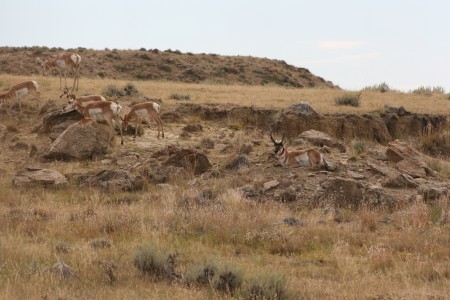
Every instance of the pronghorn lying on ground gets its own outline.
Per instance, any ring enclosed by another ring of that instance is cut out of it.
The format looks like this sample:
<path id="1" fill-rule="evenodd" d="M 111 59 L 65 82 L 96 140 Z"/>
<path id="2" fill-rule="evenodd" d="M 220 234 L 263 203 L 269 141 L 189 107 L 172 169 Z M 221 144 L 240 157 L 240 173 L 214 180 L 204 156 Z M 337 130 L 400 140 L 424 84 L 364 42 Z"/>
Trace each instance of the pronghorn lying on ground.
<path id="1" fill-rule="evenodd" d="M 21 98 L 22 98 L 30 94 L 34 94 L 36 97 L 38 101 L 37 103 L 37 107 L 39 107 L 40 94 L 39 90 L 39 86 L 37 82 L 35 81 L 26 81 L 15 85 L 10 88 L 6 93 L 0 94 L 0 107 L 1 107 L 4 101 L 10 99 L 16 98 L 19 104 L 20 111 L 22 114 L 21 102 Z M 10 111 L 10 113 L 12 108 L 12 104 L 11 103 Z"/>
<path id="2" fill-rule="evenodd" d="M 287 167 L 313 167 L 324 164 L 324 159 L 321 153 L 317 149 L 311 148 L 302 150 L 298 149 L 289 151 L 284 145 L 284 134 L 280 142 L 274 139 L 270 131 L 270 137 L 275 147 L 274 151 L 280 162 L 282 166 Z"/>
<path id="3" fill-rule="evenodd" d="M 149 117 L 155 122 L 157 123 L 158 127 L 158 133 L 157 137 L 160 138 L 160 128 L 162 132 L 162 137 L 164 137 L 164 128 L 163 123 L 160 117 L 160 107 L 157 103 L 151 102 L 146 102 L 133 105 L 130 111 L 125 116 L 122 120 L 122 130 L 126 130 L 130 121 L 134 118 L 136 121 L 134 138 L 138 134 L 138 129 L 141 125 L 142 119 Z"/>
<path id="4" fill-rule="evenodd" d="M 56 55 L 54 59 L 50 60 L 44 60 L 41 64 L 43 71 L 44 76 L 50 68 L 57 68 L 60 78 L 60 90 L 61 88 L 61 80 L 63 73 L 65 78 L 65 83 L 66 85 L 67 70 L 70 70 L 74 75 L 73 89 L 75 86 L 75 82 L 78 90 L 79 76 L 79 72 L 81 60 L 81 56 L 75 53 L 69 52 L 65 52 Z"/>
<path id="5" fill-rule="evenodd" d="M 115 120 L 119 126 L 121 138 L 121 144 L 123 144 L 122 127 L 121 129 L 119 118 L 119 114 L 122 108 L 118 103 L 110 101 L 97 101 L 85 103 L 80 102 L 76 101 L 75 104 L 76 108 L 79 112 L 83 114 L 84 118 L 80 122 L 82 125 L 90 120 L 94 121 L 106 121 L 110 128 L 110 133 L 108 141 L 111 141 L 115 130 L 113 120 Z"/>
<path id="6" fill-rule="evenodd" d="M 78 97 L 74 94 L 72 93 L 71 89 L 69 89 L 65 86 L 63 94 L 59 95 L 61 99 L 65 95 L 68 100 L 68 105 L 66 105 L 63 109 L 63 111 L 65 111 L 76 108 L 76 102 L 81 103 L 84 107 L 87 103 L 91 102 L 96 101 L 105 101 L 107 100 L 103 96 L 97 95 L 80 96 Z"/>

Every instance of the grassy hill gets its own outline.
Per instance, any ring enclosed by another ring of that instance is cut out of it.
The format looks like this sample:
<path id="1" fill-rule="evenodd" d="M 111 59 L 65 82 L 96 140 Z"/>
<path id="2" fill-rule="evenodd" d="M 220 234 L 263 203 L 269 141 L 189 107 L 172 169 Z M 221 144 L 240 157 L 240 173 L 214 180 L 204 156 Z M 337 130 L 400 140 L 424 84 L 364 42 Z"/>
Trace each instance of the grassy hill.
<path id="1" fill-rule="evenodd" d="M 144 49 L 136 50 L 96 50 L 81 48 L 67 50 L 76 52 L 82 56 L 81 76 L 92 78 L 104 78 L 130 80 L 166 80 L 184 82 L 208 82 L 224 84 L 262 85 L 271 84 L 293 87 L 320 87 L 335 88 L 334 84 L 314 75 L 305 68 L 300 68 L 290 65 L 283 61 L 245 56 L 222 56 L 214 54 L 195 54 L 169 50 L 163 51 L 155 49 L 148 50 Z M 31 75 L 42 73 L 37 59 L 49 59 L 55 54 L 66 50 L 62 48 L 32 47 L 0 47 L 0 72 L 15 75 Z"/>

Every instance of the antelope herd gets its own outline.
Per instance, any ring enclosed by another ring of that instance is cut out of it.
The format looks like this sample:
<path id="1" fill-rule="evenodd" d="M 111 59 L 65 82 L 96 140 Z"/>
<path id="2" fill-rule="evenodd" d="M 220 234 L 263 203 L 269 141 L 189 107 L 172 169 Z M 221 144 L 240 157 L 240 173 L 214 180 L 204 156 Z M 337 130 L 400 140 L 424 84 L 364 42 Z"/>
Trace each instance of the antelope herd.
<path id="1" fill-rule="evenodd" d="M 78 90 L 81 56 L 75 53 L 69 52 L 65 52 L 56 55 L 53 59 L 41 61 L 41 65 L 44 75 L 52 68 L 56 68 L 59 74 L 60 80 L 60 90 L 62 86 L 62 75 L 64 75 L 65 85 L 63 92 L 60 96 L 60 99 L 67 99 L 68 103 L 61 111 L 76 110 L 84 116 L 79 124 L 84 124 L 90 121 L 106 121 L 110 128 L 108 141 L 111 141 L 114 135 L 115 127 L 114 121 L 118 125 L 121 137 L 121 144 L 123 144 L 123 137 L 122 132 L 126 130 L 131 120 L 135 119 L 135 128 L 134 139 L 140 131 L 141 124 L 144 119 L 152 119 L 158 126 L 158 131 L 157 138 L 161 137 L 164 138 L 164 125 L 161 119 L 160 114 L 161 108 L 157 103 L 151 102 L 138 103 L 132 106 L 128 113 L 121 117 L 122 107 L 120 104 L 114 101 L 109 101 L 104 97 L 100 95 L 76 96 L 73 91 Z M 275 140 L 271 131 L 270 138 L 273 143 L 275 155 L 283 167 L 309 167 L 311 168 L 325 164 L 324 156 L 315 148 L 288 150 L 285 145 L 284 134 L 281 140 Z M 19 105 L 20 113 L 22 114 L 21 98 L 33 94 L 37 100 L 38 108 L 40 99 L 39 84 L 35 81 L 25 81 L 12 86 L 8 91 L 0 95 L 0 108 L 6 100 L 11 100 L 16 99 Z M 72 88 L 67 88 L 67 71 L 70 70 L 74 76 L 74 80 Z M 10 110 L 10 114 L 13 106 L 11 103 Z"/>

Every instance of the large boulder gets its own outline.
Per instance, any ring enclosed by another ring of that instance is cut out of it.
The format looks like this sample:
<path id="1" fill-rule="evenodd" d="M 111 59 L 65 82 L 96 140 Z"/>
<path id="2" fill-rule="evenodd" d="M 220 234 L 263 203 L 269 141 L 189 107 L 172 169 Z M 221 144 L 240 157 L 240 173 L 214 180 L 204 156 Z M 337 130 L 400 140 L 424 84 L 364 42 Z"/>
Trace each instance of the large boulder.
<path id="1" fill-rule="evenodd" d="M 82 119 L 84 117 L 76 110 L 71 110 L 65 111 L 61 109 L 59 110 L 50 112 L 44 116 L 42 126 L 43 124 L 43 131 L 51 136 L 56 136 L 56 137 L 60 134 L 71 125 Z"/>
<path id="2" fill-rule="evenodd" d="M 13 179 L 13 185 L 17 187 L 43 186 L 44 187 L 63 187 L 67 185 L 67 178 L 56 170 L 40 168 L 38 167 L 26 167 L 26 168 L 19 170 L 15 175 Z"/>
<path id="3" fill-rule="evenodd" d="M 44 156 L 45 158 L 50 159 L 73 160 L 79 160 L 90 159 L 96 156 L 105 154 L 109 144 L 108 139 L 110 130 L 109 126 L 97 123 L 89 122 L 85 124 L 76 123 L 71 125 L 50 145 L 50 148 Z"/>

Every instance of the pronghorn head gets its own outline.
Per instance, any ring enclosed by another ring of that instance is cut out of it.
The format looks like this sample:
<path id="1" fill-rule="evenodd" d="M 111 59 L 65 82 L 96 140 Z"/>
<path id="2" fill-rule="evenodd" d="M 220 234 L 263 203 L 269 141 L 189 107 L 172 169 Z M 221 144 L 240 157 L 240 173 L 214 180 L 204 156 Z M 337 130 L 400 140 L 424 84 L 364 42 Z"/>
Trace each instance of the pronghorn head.
<path id="1" fill-rule="evenodd" d="M 284 134 L 282 135 L 282 139 L 279 141 L 278 141 L 273 138 L 272 132 L 271 130 L 270 135 L 271 140 L 274 144 L 274 150 L 275 154 L 279 152 L 284 146 Z"/>
<path id="2" fill-rule="evenodd" d="M 126 114 L 125 117 L 123 117 L 121 116 L 120 118 L 122 122 L 122 130 L 125 131 L 127 130 L 129 124 L 131 117 L 130 119 L 130 114 Z"/>
<path id="3" fill-rule="evenodd" d="M 69 104 L 73 103 L 73 100 L 74 102 L 76 98 L 75 94 L 72 93 L 72 89 L 70 89 L 66 86 L 65 85 L 63 92 L 64 93 L 60 95 L 60 98 L 63 98 L 63 96 L 67 96 L 66 97 L 69 101 L 68 100 Z"/>
<path id="4" fill-rule="evenodd" d="M 41 61 L 40 67 L 41 66 L 43 73 L 43 75 L 46 75 L 47 71 L 51 68 L 50 67 L 47 60 L 43 60 L 45 61 Z"/>
<path id="5" fill-rule="evenodd" d="M 63 111 L 66 111 L 71 110 L 75 108 L 75 99 L 76 99 L 75 95 L 71 93 L 71 89 L 70 89 L 66 86 L 65 85 L 63 92 L 64 93 L 60 95 L 60 98 L 63 98 L 64 96 L 68 99 L 68 103 L 64 108 L 63 106 Z"/>

